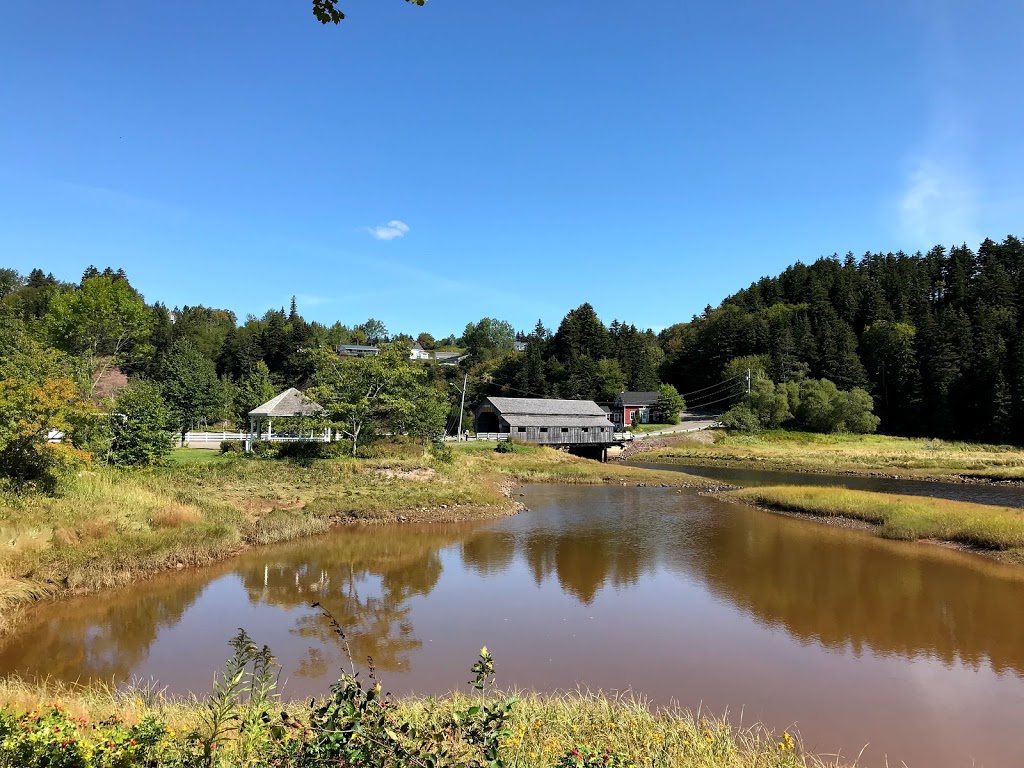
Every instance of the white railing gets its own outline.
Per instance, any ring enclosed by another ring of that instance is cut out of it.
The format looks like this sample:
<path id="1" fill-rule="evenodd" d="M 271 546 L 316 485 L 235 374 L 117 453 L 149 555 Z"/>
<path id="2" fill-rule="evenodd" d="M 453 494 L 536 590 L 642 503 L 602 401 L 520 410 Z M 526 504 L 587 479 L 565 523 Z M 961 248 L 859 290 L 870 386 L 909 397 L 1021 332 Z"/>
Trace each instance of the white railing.
<path id="1" fill-rule="evenodd" d="M 475 441 L 479 440 L 502 441 L 506 441 L 510 439 L 509 433 L 478 433 L 467 437 L 458 435 L 446 436 L 444 440 L 451 441 Z"/>
<path id="2" fill-rule="evenodd" d="M 306 435 L 274 434 L 270 436 L 265 435 L 259 436 L 246 432 L 187 432 L 185 438 L 184 443 L 219 443 L 224 440 L 250 441 L 254 439 L 264 441 L 282 442 L 293 441 L 305 441 L 330 442 L 329 435 L 318 434 L 310 436 Z"/>

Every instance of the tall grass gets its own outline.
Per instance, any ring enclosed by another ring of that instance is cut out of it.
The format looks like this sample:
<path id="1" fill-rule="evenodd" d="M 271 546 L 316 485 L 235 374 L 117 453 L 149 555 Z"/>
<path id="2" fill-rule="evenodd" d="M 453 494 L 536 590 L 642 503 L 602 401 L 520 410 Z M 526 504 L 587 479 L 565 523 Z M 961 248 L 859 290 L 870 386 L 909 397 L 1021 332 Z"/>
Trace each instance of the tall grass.
<path id="1" fill-rule="evenodd" d="M 657 708 L 639 696 L 609 697 L 601 693 L 575 692 L 553 695 L 521 692 L 507 724 L 509 733 L 502 741 L 500 756 L 509 768 L 554 768 L 570 750 L 589 748 L 622 756 L 624 764 L 654 768 L 820 768 L 843 765 L 838 759 L 805 754 L 795 733 L 774 733 L 762 725 L 733 725 L 727 719 L 675 707 Z M 131 725 L 153 715 L 182 737 L 202 721 L 205 699 L 166 697 L 158 687 L 75 686 L 48 681 L 37 684 L 10 677 L 0 681 L 0 708 L 16 711 L 41 711 L 57 703 L 72 716 L 97 723 L 116 716 Z M 456 694 L 438 698 L 399 698 L 394 716 L 423 730 L 425 725 L 449 723 L 454 712 L 479 703 L 480 699 Z M 225 741 L 218 763 L 226 767 L 260 764 L 244 760 L 237 743 Z M 311 707 L 298 701 L 282 705 L 293 716 L 306 722 Z"/>
<path id="2" fill-rule="evenodd" d="M 725 497 L 782 510 L 827 517 L 834 516 L 865 521 L 876 525 L 878 534 L 887 538 L 905 540 L 933 539 L 993 550 L 1011 551 L 1024 549 L 1024 510 L 923 497 L 895 495 L 833 487 L 773 486 L 743 489 L 724 493 Z"/>
<path id="3" fill-rule="evenodd" d="M 875 435 L 819 434 L 776 431 L 750 435 L 746 434 L 717 432 L 715 442 L 699 442 L 685 438 L 671 445 L 652 448 L 639 456 L 644 461 L 743 466 L 778 470 L 795 469 L 825 472 L 845 472 L 897 474 L 918 477 L 945 478 L 952 476 L 997 480 L 1024 480 L 1024 449 L 1014 446 L 978 444 L 937 440 L 903 438 Z"/>

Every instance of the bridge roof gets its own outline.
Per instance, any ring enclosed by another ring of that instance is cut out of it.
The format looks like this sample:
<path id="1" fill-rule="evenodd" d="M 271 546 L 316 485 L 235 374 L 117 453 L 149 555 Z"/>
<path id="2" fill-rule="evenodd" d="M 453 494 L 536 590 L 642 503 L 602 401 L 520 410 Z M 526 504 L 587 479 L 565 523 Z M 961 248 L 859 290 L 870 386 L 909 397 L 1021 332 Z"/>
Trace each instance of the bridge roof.
<path id="1" fill-rule="evenodd" d="M 507 420 L 510 415 L 531 416 L 594 416 L 604 419 L 606 415 L 602 408 L 593 401 L 535 398 L 488 397 L 487 401 Z"/>

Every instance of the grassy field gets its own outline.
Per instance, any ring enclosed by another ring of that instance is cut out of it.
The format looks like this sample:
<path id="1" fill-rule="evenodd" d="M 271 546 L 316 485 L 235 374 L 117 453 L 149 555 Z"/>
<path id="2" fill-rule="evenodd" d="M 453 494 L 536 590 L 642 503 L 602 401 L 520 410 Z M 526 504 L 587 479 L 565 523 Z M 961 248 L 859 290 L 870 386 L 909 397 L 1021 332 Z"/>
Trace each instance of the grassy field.
<path id="1" fill-rule="evenodd" d="M 637 424 L 630 427 L 629 430 L 635 434 L 641 434 L 659 431 L 670 428 L 678 425 L 670 424 L 660 424 L 650 423 L 648 424 Z"/>
<path id="2" fill-rule="evenodd" d="M 303 464 L 286 461 L 225 456 L 202 450 L 178 450 L 166 467 L 132 473 L 103 467 L 85 472 L 58 497 L 0 495 L 0 634 L 18 617 L 14 608 L 44 597 L 62 596 L 126 584 L 149 572 L 201 565 L 223 559 L 251 546 L 274 543 L 323 532 L 334 524 L 347 521 L 449 521 L 477 519 L 511 513 L 516 509 L 507 492 L 516 483 L 635 483 L 684 485 L 695 479 L 675 473 L 654 473 L 636 468 L 583 460 L 555 450 L 523 447 L 510 454 L 496 454 L 491 443 L 475 443 L 457 448 L 453 462 L 441 462 L 413 446 L 398 447 L 377 459 L 332 459 Z"/>
<path id="3" fill-rule="evenodd" d="M 738 728 L 712 716 L 674 708 L 656 709 L 637 697 L 609 698 L 601 694 L 577 693 L 554 695 L 523 693 L 502 724 L 506 732 L 498 739 L 497 757 L 509 768 L 554 768 L 558 766 L 600 766 L 610 768 L 820 768 L 838 763 L 805 755 L 797 738 L 791 733 L 774 734 L 759 725 Z M 165 699 L 154 689 L 71 688 L 52 684 L 33 684 L 11 679 L 0 680 L 0 718 L 6 715 L 17 723 L 22 744 L 32 738 L 37 755 L 69 738 L 78 742 L 78 750 L 93 757 L 86 765 L 105 765 L 106 747 L 123 758 L 130 754 L 129 737 L 138 736 L 137 751 L 145 754 L 155 766 L 203 765 L 191 738 L 206 727 L 208 709 L 205 701 Z M 236 731 L 219 738 L 213 764 L 227 768 L 310 765 L 295 755 L 294 741 L 281 743 L 256 731 L 242 739 Z M 440 725 L 450 746 L 458 741 L 451 731 L 453 713 L 481 703 L 480 698 L 452 695 L 434 699 L 401 699 L 389 710 L 392 723 L 413 723 L 421 733 Z M 310 706 L 299 703 L 284 704 L 294 722 L 309 722 Z M 596 754 L 592 761 L 578 760 L 572 750 L 583 756 L 592 749 Z M 4 750 L 16 752 L 13 746 L 0 746 L 0 764 L 4 764 Z M 39 735 L 60 722 L 59 734 Z M 135 730 L 151 716 L 157 725 Z M 282 704 L 272 709 L 272 717 L 278 717 Z M 17 721 L 18 713 L 33 713 Z M 392 761 L 380 760 L 380 765 L 394 765 Z M 69 745 L 59 750 L 67 757 Z M 442 759 L 440 766 L 455 765 Z M 394 724 L 392 734 L 401 730 Z"/>
<path id="4" fill-rule="evenodd" d="M 750 435 L 736 433 L 714 432 L 714 442 L 683 438 L 670 444 L 657 445 L 632 455 L 640 461 L 657 463 L 680 463 L 839 473 L 883 474 L 938 479 L 956 477 L 990 480 L 1024 480 L 1024 449 L 1017 447 L 903 438 L 874 435 L 830 435 L 777 431 Z"/>
<path id="5" fill-rule="evenodd" d="M 726 492 L 722 496 L 775 509 L 824 517 L 840 517 L 868 522 L 876 526 L 877 535 L 898 540 L 935 540 L 956 543 L 998 552 L 1001 559 L 1024 563 L 1024 510 L 998 507 L 931 498 L 849 490 L 835 487 L 787 486 L 773 486 L 743 489 Z"/>

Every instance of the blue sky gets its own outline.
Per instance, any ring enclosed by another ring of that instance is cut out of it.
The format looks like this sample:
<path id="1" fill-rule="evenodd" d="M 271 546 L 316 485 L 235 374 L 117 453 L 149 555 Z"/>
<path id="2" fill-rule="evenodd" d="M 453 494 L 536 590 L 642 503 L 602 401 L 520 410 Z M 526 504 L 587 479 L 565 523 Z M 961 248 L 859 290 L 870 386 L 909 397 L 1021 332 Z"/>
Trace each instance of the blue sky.
<path id="1" fill-rule="evenodd" d="M 528 329 L 539 318 L 554 326 L 568 309 L 590 300 L 606 323 L 617 317 L 657 329 L 684 320 L 765 274 L 833 252 L 917 249 L 1024 233 L 1024 103 L 1019 54 L 1024 8 L 1019 1 L 892 0 L 862 3 L 778 2 L 612 2 L 431 0 L 422 8 L 397 0 L 342 0 L 349 18 L 338 27 L 321 27 L 304 0 L 179 0 L 173 3 L 51 1 L 7 3 L 0 17 L 0 264 L 26 271 L 36 265 L 73 280 L 89 265 L 123 267 L 148 300 L 232 308 L 240 317 L 297 299 L 306 318 L 353 324 L 377 316 L 393 331 L 459 333 L 467 321 L 493 315 Z"/>

